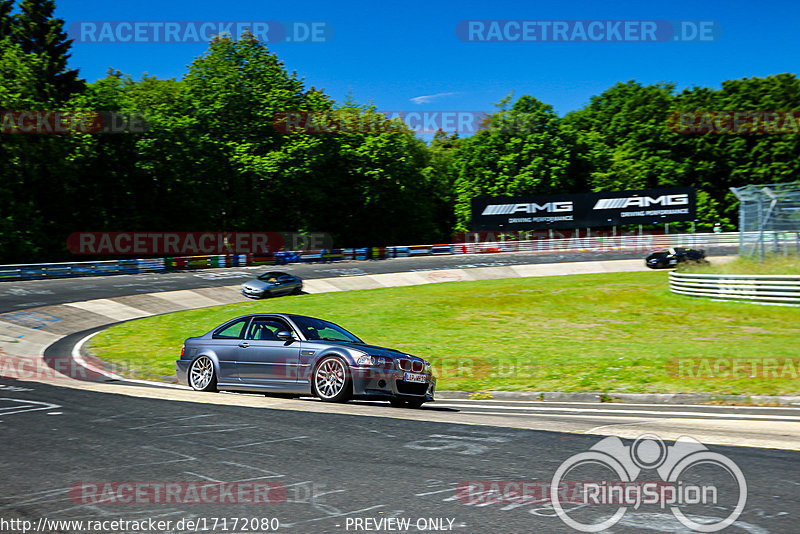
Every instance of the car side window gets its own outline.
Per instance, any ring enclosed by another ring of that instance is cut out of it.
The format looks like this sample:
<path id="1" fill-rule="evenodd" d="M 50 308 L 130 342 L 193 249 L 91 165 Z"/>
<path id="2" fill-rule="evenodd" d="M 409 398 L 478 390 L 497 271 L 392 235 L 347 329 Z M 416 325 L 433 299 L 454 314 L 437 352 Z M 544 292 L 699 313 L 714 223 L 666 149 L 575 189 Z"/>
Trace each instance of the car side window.
<path id="1" fill-rule="evenodd" d="M 213 333 L 213 339 L 241 339 L 243 336 L 245 327 L 250 318 L 243 318 L 220 328 Z"/>
<path id="2" fill-rule="evenodd" d="M 265 340 L 278 341 L 277 332 L 282 331 L 291 331 L 290 327 L 281 321 L 274 319 L 258 318 L 253 320 L 247 334 L 246 339 L 251 340 Z"/>
<path id="3" fill-rule="evenodd" d="M 282 276 L 278 278 L 279 283 L 280 282 L 287 282 L 291 280 L 291 277 L 287 276 Z"/>
<path id="4" fill-rule="evenodd" d="M 331 328 L 324 328 L 316 330 L 317 335 L 321 338 L 325 339 L 334 340 L 349 341 L 349 339 L 343 334 Z"/>

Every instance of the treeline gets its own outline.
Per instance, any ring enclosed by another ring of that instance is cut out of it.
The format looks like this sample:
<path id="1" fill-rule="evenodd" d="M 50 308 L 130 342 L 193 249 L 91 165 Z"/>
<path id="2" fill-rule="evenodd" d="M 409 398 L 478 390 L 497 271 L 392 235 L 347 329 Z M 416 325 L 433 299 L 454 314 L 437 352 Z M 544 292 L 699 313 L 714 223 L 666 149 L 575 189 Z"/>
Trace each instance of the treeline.
<path id="1" fill-rule="evenodd" d="M 238 40 L 216 37 L 180 80 L 146 77 L 136 80 L 116 70 L 94 83 L 85 83 L 68 65 L 70 43 L 53 13 L 53 0 L 24 0 L 12 15 L 12 0 L 0 0 L 0 110 L 93 110 L 145 116 L 149 128 L 145 133 L 105 134 L 76 131 L 59 135 L 4 133 L 0 138 L 0 264 L 76 259 L 66 251 L 66 236 L 78 231 L 328 231 L 340 247 L 448 241 L 453 231 L 470 229 L 469 201 L 476 196 L 562 193 L 685 185 L 699 189 L 699 229 L 707 229 L 719 221 L 728 229 L 736 228 L 736 203 L 729 186 L 797 180 L 800 157 L 797 134 L 688 134 L 669 127 L 671 113 L 687 110 L 800 110 L 800 82 L 791 74 L 723 82 L 722 89 L 694 88 L 678 92 L 671 84 L 642 85 L 634 81 L 620 83 L 592 99 L 586 107 L 559 118 L 551 107 L 530 96 L 503 99 L 476 134 L 467 138 L 439 131 L 429 146 L 403 125 L 371 131 L 339 131 L 323 134 L 282 132 L 273 119 L 286 111 L 376 116 L 376 110 L 349 100 L 340 104 L 295 75 L 262 43 L 247 35 Z"/>

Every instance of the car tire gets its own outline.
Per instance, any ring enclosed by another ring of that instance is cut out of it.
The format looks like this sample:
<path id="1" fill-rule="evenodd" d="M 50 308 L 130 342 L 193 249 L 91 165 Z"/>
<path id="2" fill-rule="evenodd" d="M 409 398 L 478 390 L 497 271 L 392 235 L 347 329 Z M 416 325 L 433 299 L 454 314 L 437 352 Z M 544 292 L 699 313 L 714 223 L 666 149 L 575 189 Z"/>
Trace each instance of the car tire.
<path id="1" fill-rule="evenodd" d="M 312 377 L 313 392 L 318 398 L 324 402 L 333 402 L 340 403 L 348 401 L 352 395 L 352 381 L 348 365 L 342 358 L 334 356 L 329 356 L 321 359 L 315 368 Z"/>
<path id="2" fill-rule="evenodd" d="M 207 356 L 201 355 L 191 362 L 187 376 L 190 387 L 196 391 L 213 392 L 217 391 L 217 383 L 216 372 L 214 366 L 214 362 Z"/>

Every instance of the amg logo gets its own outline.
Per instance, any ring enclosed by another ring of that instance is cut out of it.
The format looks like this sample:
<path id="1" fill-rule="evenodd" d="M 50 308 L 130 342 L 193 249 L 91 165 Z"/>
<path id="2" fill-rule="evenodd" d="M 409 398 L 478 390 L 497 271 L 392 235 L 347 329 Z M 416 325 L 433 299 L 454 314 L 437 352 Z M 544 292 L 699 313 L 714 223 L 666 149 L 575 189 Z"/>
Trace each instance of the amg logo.
<path id="1" fill-rule="evenodd" d="M 688 205 L 689 201 L 688 194 L 674 194 L 672 195 L 664 195 L 654 198 L 646 196 L 640 197 L 606 198 L 598 200 L 593 209 L 595 210 L 610 209 L 624 209 L 630 207 L 647 207 L 653 205 L 671 206 L 680 205 Z"/>
<path id="2" fill-rule="evenodd" d="M 483 210 L 482 215 L 509 215 L 519 213 L 535 213 L 540 211 L 553 212 L 569 212 L 573 211 L 573 203 L 570 201 L 561 201 L 557 202 L 551 202 L 543 204 L 529 203 L 507 204 L 501 204 L 489 205 Z"/>

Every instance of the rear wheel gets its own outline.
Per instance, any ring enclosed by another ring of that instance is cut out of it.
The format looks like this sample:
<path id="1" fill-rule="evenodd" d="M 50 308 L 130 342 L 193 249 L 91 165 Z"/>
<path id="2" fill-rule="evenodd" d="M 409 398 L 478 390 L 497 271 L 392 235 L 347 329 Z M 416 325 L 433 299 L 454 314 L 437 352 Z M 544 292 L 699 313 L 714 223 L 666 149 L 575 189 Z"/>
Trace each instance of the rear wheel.
<path id="1" fill-rule="evenodd" d="M 314 394 L 324 402 L 346 402 L 351 397 L 352 391 L 352 381 L 350 377 L 347 364 L 340 357 L 330 356 L 322 359 L 314 371 L 313 380 Z"/>
<path id="2" fill-rule="evenodd" d="M 190 366 L 189 373 L 189 383 L 192 388 L 197 391 L 216 391 L 216 387 L 217 381 L 213 362 L 208 356 L 200 356 L 194 360 Z"/>

